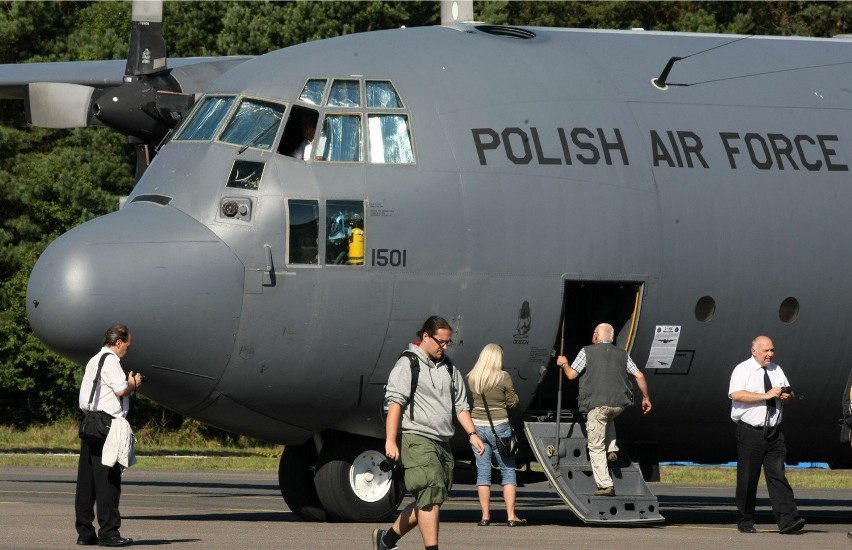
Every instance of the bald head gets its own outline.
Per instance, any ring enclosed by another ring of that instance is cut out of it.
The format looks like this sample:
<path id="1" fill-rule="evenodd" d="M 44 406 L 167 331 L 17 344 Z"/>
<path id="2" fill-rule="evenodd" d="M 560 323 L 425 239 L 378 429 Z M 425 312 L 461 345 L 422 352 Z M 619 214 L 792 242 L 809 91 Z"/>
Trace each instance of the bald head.
<path id="1" fill-rule="evenodd" d="M 606 323 L 602 323 L 597 326 L 593 334 L 593 343 L 610 343 L 613 341 L 614 333 L 614 329 L 610 324 Z"/>
<path id="2" fill-rule="evenodd" d="M 761 366 L 766 367 L 771 363 L 775 352 L 774 345 L 771 339 L 765 336 L 758 336 L 753 340 L 751 348 L 751 353 L 753 357 Z"/>

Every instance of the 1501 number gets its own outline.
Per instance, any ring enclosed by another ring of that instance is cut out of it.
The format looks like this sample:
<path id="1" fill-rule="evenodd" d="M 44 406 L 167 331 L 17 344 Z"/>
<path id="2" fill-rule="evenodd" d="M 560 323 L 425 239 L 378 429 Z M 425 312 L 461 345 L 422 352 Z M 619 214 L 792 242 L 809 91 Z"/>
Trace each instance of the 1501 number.
<path id="1" fill-rule="evenodd" d="M 371 252 L 371 266 L 378 266 L 406 267 L 407 259 L 407 250 L 391 249 L 373 249 Z"/>

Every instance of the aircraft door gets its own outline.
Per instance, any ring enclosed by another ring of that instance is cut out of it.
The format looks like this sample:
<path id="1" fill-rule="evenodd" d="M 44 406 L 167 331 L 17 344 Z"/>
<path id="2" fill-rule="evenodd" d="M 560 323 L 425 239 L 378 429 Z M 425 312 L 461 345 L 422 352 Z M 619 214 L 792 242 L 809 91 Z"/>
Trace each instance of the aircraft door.
<path id="1" fill-rule="evenodd" d="M 642 282 L 580 281 L 565 281 L 564 286 L 562 316 L 554 347 L 555 355 L 564 355 L 572 362 L 580 349 L 590 343 L 595 327 L 604 322 L 611 324 L 615 330 L 615 345 L 629 351 L 632 345 L 638 320 L 643 286 Z M 560 371 L 552 363 L 539 387 L 537 395 L 532 404 L 533 409 L 556 410 Z M 578 383 L 569 383 L 566 378 L 562 384 L 562 410 L 577 410 Z"/>
<path id="2" fill-rule="evenodd" d="M 840 440 L 842 444 L 847 445 L 852 444 L 852 374 L 851 372 L 842 397 L 842 406 L 843 416 L 841 422 L 841 429 Z"/>

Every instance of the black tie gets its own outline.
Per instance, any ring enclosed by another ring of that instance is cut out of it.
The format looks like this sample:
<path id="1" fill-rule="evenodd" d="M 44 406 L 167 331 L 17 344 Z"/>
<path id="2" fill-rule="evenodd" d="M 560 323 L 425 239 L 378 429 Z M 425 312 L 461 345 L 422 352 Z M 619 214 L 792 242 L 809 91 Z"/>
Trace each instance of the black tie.
<path id="1" fill-rule="evenodd" d="M 768 374 L 768 370 L 764 367 L 764 390 L 767 392 L 772 389 L 773 386 Z M 766 401 L 767 411 L 769 416 L 773 415 L 776 408 L 775 401 L 774 397 Z"/>
<path id="2" fill-rule="evenodd" d="M 770 429 L 769 425 L 771 417 L 774 415 L 776 408 L 775 399 L 774 397 L 766 401 L 766 414 L 764 428 L 764 438 L 770 433 Z M 768 374 L 768 370 L 764 366 L 764 388 L 767 392 L 772 389 L 772 384 Z"/>

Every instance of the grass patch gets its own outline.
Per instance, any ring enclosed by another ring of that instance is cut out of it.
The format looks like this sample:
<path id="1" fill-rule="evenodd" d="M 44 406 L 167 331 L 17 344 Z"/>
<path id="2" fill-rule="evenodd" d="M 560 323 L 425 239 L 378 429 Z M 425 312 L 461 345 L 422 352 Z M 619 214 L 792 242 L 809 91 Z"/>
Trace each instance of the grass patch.
<path id="1" fill-rule="evenodd" d="M 136 450 L 139 462 L 133 468 L 257 471 L 277 471 L 283 446 L 270 444 L 242 436 L 210 437 L 205 434 L 204 425 L 192 420 L 185 420 L 179 430 L 169 430 L 152 423 L 134 431 L 138 439 Z M 75 468 L 79 458 L 78 420 L 68 420 L 49 425 L 20 430 L 5 426 L 0 427 L 0 466 L 45 467 Z M 736 486 L 736 469 L 730 467 L 694 466 L 669 465 L 660 467 L 661 483 L 703 486 Z M 839 470 L 787 468 L 787 477 L 794 488 L 852 489 L 852 476 L 849 471 Z M 532 471 L 542 471 L 538 464 L 532 464 Z"/>
<path id="2" fill-rule="evenodd" d="M 263 456 L 208 456 L 202 457 L 146 455 L 137 457 L 138 462 L 132 469 L 202 470 L 253 471 L 277 471 L 279 464 L 278 458 Z M 65 454 L 14 454 L 0 453 L 0 467 L 76 468 L 78 463 L 78 453 Z"/>
<path id="3" fill-rule="evenodd" d="M 660 471 L 661 482 L 674 484 L 704 486 L 736 486 L 736 467 L 686 466 L 661 466 Z M 792 488 L 831 489 L 852 489 L 852 476 L 848 470 L 840 470 L 793 468 L 786 468 L 786 474 Z M 760 485 L 765 486 L 765 480 L 761 476 Z"/>
<path id="4" fill-rule="evenodd" d="M 134 468 L 266 471 L 277 470 L 283 446 L 265 443 L 245 436 L 209 437 L 205 436 L 202 424 L 192 420 L 186 420 L 179 430 L 166 430 L 155 424 L 150 424 L 134 431 L 137 437 L 136 453 L 139 461 Z M 23 431 L 7 426 L 0 426 L 0 466 L 51 467 L 76 467 L 80 443 L 78 435 L 78 420 L 59 421 L 51 425 L 31 427 Z"/>

